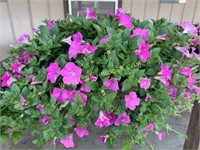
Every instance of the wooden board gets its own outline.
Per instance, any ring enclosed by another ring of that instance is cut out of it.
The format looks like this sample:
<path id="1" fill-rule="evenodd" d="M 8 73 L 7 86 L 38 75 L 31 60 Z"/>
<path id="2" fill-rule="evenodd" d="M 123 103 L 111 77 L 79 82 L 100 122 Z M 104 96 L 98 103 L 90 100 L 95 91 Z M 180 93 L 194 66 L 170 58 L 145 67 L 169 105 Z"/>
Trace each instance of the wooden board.
<path id="1" fill-rule="evenodd" d="M 179 23 L 177 24 L 181 23 L 181 21 L 182 17 L 185 4 L 173 4 L 172 6 L 172 10 L 170 18 L 170 21 L 174 23 Z"/>
<path id="2" fill-rule="evenodd" d="M 49 2 L 50 17 L 50 18 L 55 19 L 64 19 L 64 8 L 63 4 L 64 4 L 63 0 L 48 0 Z"/>
<path id="3" fill-rule="evenodd" d="M 169 20 L 170 18 L 171 11 L 172 7 L 172 4 L 160 4 L 159 12 L 157 13 L 159 13 L 158 16 L 159 20 L 161 18 L 165 18 Z"/>
<path id="4" fill-rule="evenodd" d="M 160 1 L 161 0 L 147 0 L 146 4 L 146 8 L 145 17 L 143 18 L 148 19 L 157 19 L 159 9 Z"/>
<path id="5" fill-rule="evenodd" d="M 47 19 L 51 17 L 50 16 L 48 9 L 48 0 L 30 0 L 31 15 L 33 24 L 34 27 L 38 27 L 41 23 L 42 25 L 42 21 L 47 18 Z"/>
<path id="6" fill-rule="evenodd" d="M 187 0 L 187 3 L 186 1 L 185 6 L 183 14 L 182 22 L 187 21 L 192 21 L 193 19 L 195 9 L 196 3 L 198 1 L 194 0 Z M 200 15 L 199 13 L 198 15 Z"/>
<path id="7" fill-rule="evenodd" d="M 129 14 L 133 13 L 132 12 L 132 2 L 134 1 L 130 0 L 122 0 L 122 7 L 124 11 L 125 12 Z"/>
<path id="8" fill-rule="evenodd" d="M 31 18 L 29 8 L 28 0 L 8 0 L 9 11 L 11 12 L 11 16 L 14 26 L 14 31 L 17 38 L 22 34 L 26 33 L 27 34 L 31 34 L 32 25 L 31 24 Z"/>
<path id="9" fill-rule="evenodd" d="M 12 33 L 11 22 L 9 17 L 9 13 L 7 7 L 7 3 L 3 2 L 5 3 L 0 3 L 0 61 L 4 58 L 5 58 L 8 56 L 7 52 L 9 48 L 9 45 L 12 44 L 13 44 L 14 38 L 14 34 Z"/>
<path id="10" fill-rule="evenodd" d="M 132 16 L 137 19 L 140 19 L 141 21 L 144 20 L 144 17 L 146 5 L 146 0 L 132 0 Z"/>
<path id="11" fill-rule="evenodd" d="M 195 12 L 194 16 L 193 21 L 195 23 L 200 23 L 200 0 L 197 0 L 196 8 L 194 14 Z"/>

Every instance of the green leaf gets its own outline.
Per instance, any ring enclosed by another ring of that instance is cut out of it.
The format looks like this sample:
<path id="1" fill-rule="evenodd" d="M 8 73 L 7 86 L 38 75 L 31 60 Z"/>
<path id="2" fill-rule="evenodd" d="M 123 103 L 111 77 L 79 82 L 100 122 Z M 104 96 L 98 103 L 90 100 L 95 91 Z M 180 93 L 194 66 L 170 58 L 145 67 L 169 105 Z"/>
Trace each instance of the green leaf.
<path id="1" fill-rule="evenodd" d="M 18 131 L 14 131 L 12 134 L 13 143 L 15 144 L 19 143 L 22 139 L 22 132 Z"/>
<path id="2" fill-rule="evenodd" d="M 0 136 L 0 142 L 3 143 L 7 143 L 9 140 L 9 135 L 5 133 L 1 133 Z"/>
<path id="3" fill-rule="evenodd" d="M 122 150 L 132 150 L 132 145 L 133 147 L 134 142 L 131 138 L 130 140 L 126 140 L 124 143 L 123 141 L 123 145 Z"/>
<path id="4" fill-rule="evenodd" d="M 146 73 L 145 71 L 146 74 L 151 76 L 157 74 L 157 70 L 154 68 L 150 68 L 148 69 L 147 69 Z"/>
<path id="5" fill-rule="evenodd" d="M 98 89 L 98 83 L 94 81 L 88 81 L 86 84 L 86 86 L 92 90 L 93 90 L 93 91 Z"/>
<path id="6" fill-rule="evenodd" d="M 20 88 L 16 85 L 18 84 L 13 83 L 11 87 L 11 92 L 19 93 L 20 92 Z"/>
<path id="7" fill-rule="evenodd" d="M 128 91 L 132 86 L 132 84 L 129 79 L 127 79 L 123 82 L 122 91 L 123 92 Z"/>

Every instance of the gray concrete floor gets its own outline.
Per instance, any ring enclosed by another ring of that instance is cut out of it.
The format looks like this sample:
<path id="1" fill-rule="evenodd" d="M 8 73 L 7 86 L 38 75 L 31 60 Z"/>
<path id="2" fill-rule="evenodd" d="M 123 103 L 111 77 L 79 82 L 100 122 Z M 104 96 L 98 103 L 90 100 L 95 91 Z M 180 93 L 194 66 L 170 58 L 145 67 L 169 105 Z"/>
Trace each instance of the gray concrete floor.
<path id="1" fill-rule="evenodd" d="M 99 142 L 99 137 L 102 133 L 103 135 L 103 130 L 94 127 L 88 130 L 90 131 L 90 135 L 84 138 L 75 138 L 75 142 L 76 148 L 75 146 L 74 150 L 84 150 L 82 149 L 88 150 L 92 150 L 96 149 L 100 150 L 106 150 L 108 149 L 106 145 Z M 182 150 L 183 148 L 184 140 L 186 140 L 175 133 L 171 132 L 170 134 L 166 136 L 165 140 L 159 141 L 156 135 L 151 135 L 151 133 L 148 137 L 149 141 L 151 142 L 155 149 L 156 150 Z M 37 148 L 34 144 L 33 146 L 32 141 L 33 137 L 31 136 L 29 132 L 26 132 L 24 138 L 27 142 L 26 144 L 19 144 L 15 145 L 11 142 L 7 144 L 0 144 L 0 150 L 33 150 L 37 149 L 44 150 L 48 150 L 52 148 L 49 146 L 45 146 L 42 148 Z M 189 112 L 185 112 L 182 117 L 171 117 L 170 120 L 170 124 L 172 127 L 174 129 L 181 132 L 186 133 L 190 117 L 190 113 Z M 121 140 L 119 139 L 114 149 L 120 149 L 121 144 Z M 133 150 L 141 150 L 141 148 L 137 145 L 133 145 Z M 59 144 L 58 149 L 57 147 L 58 150 L 65 149 L 62 145 Z"/>

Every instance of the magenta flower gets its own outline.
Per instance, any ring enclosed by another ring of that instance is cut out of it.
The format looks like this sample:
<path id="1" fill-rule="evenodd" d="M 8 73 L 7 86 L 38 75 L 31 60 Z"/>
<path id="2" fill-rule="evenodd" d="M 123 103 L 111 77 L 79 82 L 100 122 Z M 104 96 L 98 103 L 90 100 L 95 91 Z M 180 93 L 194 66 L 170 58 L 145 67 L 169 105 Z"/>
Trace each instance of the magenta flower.
<path id="1" fill-rule="evenodd" d="M 195 81 L 195 77 L 192 75 L 190 75 L 188 79 L 189 84 L 188 85 L 187 87 L 191 90 L 194 88 Z"/>
<path id="2" fill-rule="evenodd" d="M 78 12 L 78 16 L 83 16 L 84 14 L 83 10 L 79 10 Z"/>
<path id="3" fill-rule="evenodd" d="M 170 84 L 169 81 L 171 79 L 172 75 L 172 70 L 170 70 L 168 65 L 165 65 L 161 66 L 161 75 L 163 75 L 157 78 L 160 80 L 167 86 Z"/>
<path id="4" fill-rule="evenodd" d="M 50 118 L 51 120 L 51 115 L 43 115 L 41 119 L 41 121 L 44 125 L 48 125 Z"/>
<path id="5" fill-rule="evenodd" d="M 22 96 L 21 95 L 20 102 L 22 107 L 24 107 L 26 103 L 26 99 Z"/>
<path id="6" fill-rule="evenodd" d="M 154 130 L 154 125 L 155 127 L 154 123 L 150 123 L 146 128 L 146 131 L 150 131 Z"/>
<path id="7" fill-rule="evenodd" d="M 90 73 L 89 76 L 90 81 L 95 81 L 99 78 L 95 76 Z"/>
<path id="8" fill-rule="evenodd" d="M 19 79 L 22 79 L 24 76 L 22 74 L 18 73 L 14 75 Z"/>
<path id="9" fill-rule="evenodd" d="M 38 28 L 32 28 L 32 32 L 35 34 L 37 34 L 39 32 Z"/>
<path id="10" fill-rule="evenodd" d="M 73 148 L 75 146 L 73 140 L 73 136 L 74 135 L 70 134 L 68 135 L 67 135 L 65 140 L 60 139 L 60 143 L 64 145 L 66 149 L 67 148 Z"/>
<path id="11" fill-rule="evenodd" d="M 200 60 L 200 55 L 196 53 L 195 52 L 196 48 L 192 47 L 192 55 L 198 60 Z"/>
<path id="12" fill-rule="evenodd" d="M 168 95 L 172 97 L 172 98 L 176 98 L 178 89 L 176 88 L 169 88 L 170 92 L 169 90 Z"/>
<path id="13" fill-rule="evenodd" d="M 146 62 L 148 58 L 152 56 L 153 55 L 149 52 L 150 46 L 151 48 L 150 44 L 147 44 L 140 42 L 139 48 L 135 51 L 135 55 L 140 57 L 142 62 Z"/>
<path id="14" fill-rule="evenodd" d="M 51 93 L 51 97 L 57 99 L 55 100 L 59 103 L 65 103 L 67 100 L 68 99 L 70 98 L 70 92 L 68 90 L 61 88 L 63 89 L 59 88 L 54 88 L 53 92 Z"/>
<path id="15" fill-rule="evenodd" d="M 138 28 L 134 30 L 133 31 L 133 32 L 131 36 L 130 37 L 132 38 L 136 36 L 141 35 L 141 36 L 144 41 L 148 41 L 149 37 L 148 38 L 149 32 L 149 30 L 148 29 L 144 29 Z"/>
<path id="16" fill-rule="evenodd" d="M 105 127 L 112 125 L 110 123 L 110 119 L 104 115 L 105 114 L 101 111 L 100 110 L 99 117 L 95 123 L 95 125 L 100 127 L 101 128 L 105 126 L 107 126 Z"/>
<path id="17" fill-rule="evenodd" d="M 86 10 L 87 14 L 86 18 L 91 19 L 97 20 L 98 18 L 99 17 L 95 14 L 94 10 L 90 9 L 92 8 L 87 7 Z"/>
<path id="18" fill-rule="evenodd" d="M 189 77 L 190 75 L 191 77 L 192 73 L 190 67 L 184 67 L 182 68 L 181 68 L 180 72 L 184 75 Z"/>
<path id="19" fill-rule="evenodd" d="M 21 57 L 23 63 L 28 64 L 29 59 L 31 58 L 35 58 L 35 54 L 33 53 L 29 54 L 25 54 L 25 55 Z"/>
<path id="20" fill-rule="evenodd" d="M 97 50 L 97 46 L 91 46 L 90 43 L 86 43 L 86 45 L 82 45 L 80 48 L 80 53 L 87 55 L 93 53 Z"/>
<path id="21" fill-rule="evenodd" d="M 151 79 L 145 78 L 141 78 L 140 81 L 140 87 L 145 89 L 145 90 L 149 88 L 151 84 Z"/>
<path id="22" fill-rule="evenodd" d="M 145 99 L 147 101 L 152 101 L 152 98 L 150 94 L 149 96 L 148 92 Z"/>
<path id="23" fill-rule="evenodd" d="M 65 66 L 61 71 L 60 73 L 63 77 L 63 81 L 64 83 L 69 85 L 70 84 L 75 85 L 79 84 L 81 75 L 82 73 L 82 69 L 78 66 L 76 65 L 72 62 L 68 62 Z"/>
<path id="24" fill-rule="evenodd" d="M 121 13 L 119 17 L 121 18 L 119 18 L 120 20 L 120 25 L 121 25 L 129 29 L 132 29 L 133 27 L 131 19 L 132 18 L 127 15 L 123 13 Z"/>
<path id="25" fill-rule="evenodd" d="M 183 22 L 181 25 L 181 26 L 184 30 L 184 33 L 189 33 L 194 36 L 197 36 L 198 32 L 197 28 L 190 22 Z"/>
<path id="26" fill-rule="evenodd" d="M 113 113 L 115 112 L 110 112 L 110 113 L 106 111 L 102 112 L 104 113 L 104 115 L 110 119 L 110 124 L 113 125 L 114 124 L 116 119 L 117 119 L 117 116 Z"/>
<path id="27" fill-rule="evenodd" d="M 55 62 L 56 63 L 51 63 L 47 69 L 47 79 L 51 81 L 51 83 L 55 83 L 57 79 L 60 74 L 60 70 L 59 63 Z"/>
<path id="28" fill-rule="evenodd" d="M 200 87 L 195 86 L 194 88 L 197 95 L 200 95 Z"/>
<path id="29" fill-rule="evenodd" d="M 126 103 L 125 104 L 126 108 L 128 108 L 133 111 L 133 109 L 134 111 L 136 107 L 139 106 L 140 102 L 140 100 L 137 96 L 135 92 L 130 92 L 129 95 L 126 95 L 125 98 Z"/>
<path id="30" fill-rule="evenodd" d="M 43 112 L 44 110 L 44 105 L 40 104 L 39 105 L 38 103 L 37 108 L 40 112 Z"/>
<path id="31" fill-rule="evenodd" d="M 130 123 L 130 119 L 129 115 L 125 112 L 121 114 L 120 114 L 116 120 L 115 123 L 116 126 L 120 126 L 121 124 L 128 125 Z"/>
<path id="32" fill-rule="evenodd" d="M 185 46 L 183 47 L 177 47 L 176 49 L 181 52 L 187 57 L 191 57 L 191 55 L 189 51 L 190 46 L 189 48 L 189 46 Z"/>
<path id="33" fill-rule="evenodd" d="M 159 140 L 163 140 L 165 137 L 165 132 L 158 132 L 156 133 L 159 139 Z"/>
<path id="34" fill-rule="evenodd" d="M 5 72 L 3 76 L 1 78 L 2 81 L 1 84 L 2 87 L 6 87 L 10 88 L 12 84 L 12 82 L 15 80 L 11 77 L 13 76 L 7 71 L 8 72 Z"/>
<path id="35" fill-rule="evenodd" d="M 18 39 L 18 42 L 19 44 L 28 43 L 30 39 L 30 35 L 26 34 L 22 34 Z"/>
<path id="36" fill-rule="evenodd" d="M 57 140 L 53 139 L 50 144 L 52 146 L 56 146 L 56 141 Z"/>
<path id="37" fill-rule="evenodd" d="M 55 24 L 55 19 L 54 21 L 53 19 L 49 21 L 48 24 L 48 29 L 51 30 L 52 30 Z"/>
<path id="38" fill-rule="evenodd" d="M 73 101 L 74 103 L 75 99 L 77 93 L 81 98 L 84 106 L 86 105 L 87 101 L 87 95 L 85 95 L 85 94 L 80 92 L 80 91 L 79 91 L 74 90 L 70 91 L 70 97 L 69 98 L 72 103 Z"/>
<path id="39" fill-rule="evenodd" d="M 186 92 L 185 88 L 183 91 L 184 91 L 184 99 L 187 100 L 191 98 L 192 97 L 190 93 L 191 92 Z"/>
<path id="40" fill-rule="evenodd" d="M 161 38 L 159 39 L 166 40 L 169 38 L 168 34 L 163 34 L 159 37 Z"/>
<path id="41" fill-rule="evenodd" d="M 103 43 L 107 42 L 110 36 L 109 35 L 105 35 L 99 42 L 100 44 Z"/>
<path id="42" fill-rule="evenodd" d="M 103 85 L 107 88 L 113 91 L 117 92 L 119 89 L 119 87 L 117 79 L 112 77 L 112 78 L 105 82 L 103 82 Z"/>
<path id="43" fill-rule="evenodd" d="M 79 82 L 82 84 L 80 89 L 81 91 L 89 93 L 91 91 L 90 88 L 89 89 L 86 85 L 86 82 L 82 80 Z"/>
<path id="44" fill-rule="evenodd" d="M 81 127 L 83 128 L 79 127 L 77 127 L 73 129 L 76 131 L 77 136 L 82 138 L 83 137 L 89 135 L 89 133 L 86 127 Z"/>
<path id="45" fill-rule="evenodd" d="M 196 37 L 195 39 L 191 39 L 193 40 L 191 41 L 193 45 L 199 45 L 200 43 L 198 39 Z"/>
<path id="46" fill-rule="evenodd" d="M 31 84 L 31 85 L 35 86 L 39 84 L 39 82 L 35 81 L 35 77 L 32 73 L 29 77 Z"/>
<path id="47" fill-rule="evenodd" d="M 74 42 L 71 42 L 71 44 L 69 48 L 68 55 L 70 59 L 73 58 L 75 59 L 80 52 L 81 50 L 81 43 L 76 41 L 72 41 Z"/>
<path id="48" fill-rule="evenodd" d="M 72 35 L 73 42 L 74 41 L 81 43 L 83 40 L 83 34 L 82 36 L 81 32 L 78 32 Z"/>
<path id="49" fill-rule="evenodd" d="M 70 122 L 71 126 L 75 125 L 75 121 L 73 117 L 71 115 L 70 118 Z"/>
<path id="50" fill-rule="evenodd" d="M 70 46 L 72 42 L 71 38 L 73 37 L 71 36 L 68 37 L 62 40 L 64 42 L 69 44 Z"/>
<path id="51" fill-rule="evenodd" d="M 107 139 L 108 139 L 109 135 L 102 135 L 101 137 L 100 135 L 100 140 L 102 143 L 106 143 Z"/>
<path id="52" fill-rule="evenodd" d="M 115 16 L 116 19 L 120 19 L 120 15 L 123 13 L 123 9 L 122 8 L 118 8 L 116 13 Z"/>

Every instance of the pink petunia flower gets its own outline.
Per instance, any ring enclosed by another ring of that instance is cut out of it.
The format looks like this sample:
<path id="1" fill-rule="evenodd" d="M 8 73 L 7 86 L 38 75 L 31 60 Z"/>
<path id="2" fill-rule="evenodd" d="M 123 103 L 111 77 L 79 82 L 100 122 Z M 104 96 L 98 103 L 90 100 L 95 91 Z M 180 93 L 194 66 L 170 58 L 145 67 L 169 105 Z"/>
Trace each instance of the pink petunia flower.
<path id="1" fill-rule="evenodd" d="M 68 99 L 70 98 L 70 91 L 67 90 L 62 88 L 63 89 L 59 88 L 54 88 L 53 92 L 51 93 L 51 97 L 54 98 L 56 98 L 56 101 L 59 103 L 65 103 L 67 100 Z"/>
<path id="2" fill-rule="evenodd" d="M 182 68 L 181 68 L 180 72 L 184 75 L 189 77 L 190 75 L 191 77 L 192 73 L 190 67 L 184 67 Z"/>
<path id="3" fill-rule="evenodd" d="M 79 84 L 81 75 L 82 73 L 82 69 L 78 66 L 72 62 L 68 62 L 63 69 L 62 69 L 60 73 L 63 77 L 63 82 L 66 84 L 71 85 L 69 84 L 75 85 Z"/>
<path id="4" fill-rule="evenodd" d="M 120 126 L 121 124 L 128 125 L 130 123 L 130 119 L 129 115 L 125 112 L 121 114 L 120 114 L 116 120 L 115 123 L 116 126 Z"/>
<path id="5" fill-rule="evenodd" d="M 105 143 L 106 143 L 106 142 L 109 137 L 109 135 L 101 135 L 100 138 L 100 142 Z"/>
<path id="6" fill-rule="evenodd" d="M 100 44 L 103 43 L 107 42 L 110 36 L 109 35 L 105 35 L 99 42 Z"/>
<path id="7" fill-rule="evenodd" d="M 65 140 L 60 139 L 60 143 L 64 145 L 66 149 L 67 148 L 73 148 L 75 146 L 73 140 L 73 136 L 74 135 L 70 134 L 68 135 L 67 135 Z"/>
<path id="8" fill-rule="evenodd" d="M 101 111 L 100 110 L 99 117 L 95 123 L 95 125 L 100 127 L 101 128 L 105 126 L 107 126 L 105 127 L 112 125 L 110 123 L 110 119 L 104 115 L 105 114 Z"/>
<path id="9" fill-rule="evenodd" d="M 123 13 L 122 12 L 119 16 L 120 24 L 121 25 L 129 29 L 132 29 L 133 27 L 131 19 L 132 18 L 127 15 Z"/>
<path id="10" fill-rule="evenodd" d="M 70 36 L 62 40 L 64 42 L 69 44 L 70 46 L 72 42 L 72 41 L 71 37 L 72 39 L 72 36 Z"/>
<path id="11" fill-rule="evenodd" d="M 138 28 L 134 30 L 133 31 L 130 37 L 132 38 L 136 36 L 141 35 L 141 36 L 144 41 L 148 41 L 149 37 L 148 38 L 149 33 L 149 30 L 148 29 L 144 29 Z"/>
<path id="12" fill-rule="evenodd" d="M 74 119 L 71 115 L 70 118 L 70 122 L 71 126 L 75 125 L 76 124 Z"/>
<path id="13" fill-rule="evenodd" d="M 113 91 L 117 92 L 119 89 L 119 87 L 117 79 L 112 77 L 112 78 L 105 82 L 103 82 L 103 85 L 107 88 Z"/>
<path id="14" fill-rule="evenodd" d="M 84 14 L 83 10 L 79 10 L 78 12 L 78 16 L 83 16 Z"/>
<path id="15" fill-rule="evenodd" d="M 40 112 L 43 112 L 44 110 L 44 105 L 40 104 L 39 105 L 38 103 L 37 108 Z"/>
<path id="16" fill-rule="evenodd" d="M 89 76 L 90 81 L 95 81 L 99 78 L 95 76 L 90 73 Z"/>
<path id="17" fill-rule="evenodd" d="M 163 140 L 165 137 L 165 132 L 158 132 L 156 133 L 159 139 L 159 140 Z"/>
<path id="18" fill-rule="evenodd" d="M 196 53 L 195 52 L 196 48 L 192 47 L 192 55 L 198 60 L 200 60 L 200 55 Z"/>
<path id="19" fill-rule="evenodd" d="M 191 57 L 191 55 L 189 51 L 190 46 L 189 48 L 189 46 L 185 46 L 183 47 L 176 47 L 177 50 L 181 52 L 187 57 Z"/>
<path id="20" fill-rule="evenodd" d="M 116 119 L 117 119 L 117 116 L 113 113 L 115 112 L 110 112 L 110 113 L 106 111 L 102 112 L 104 113 L 104 115 L 110 119 L 110 124 L 113 125 L 114 124 Z"/>
<path id="21" fill-rule="evenodd" d="M 82 36 L 81 32 L 78 32 L 72 35 L 73 42 L 74 41 L 81 43 L 82 43 L 83 39 L 83 34 Z"/>
<path id="22" fill-rule="evenodd" d="M 141 78 L 140 81 L 140 87 L 145 89 L 145 90 L 149 88 L 151 84 L 151 79 L 147 78 Z"/>
<path id="23" fill-rule="evenodd" d="M 51 63 L 47 69 L 47 79 L 51 81 L 51 83 L 55 83 L 57 79 L 60 74 L 60 70 L 59 63 L 55 62 L 56 63 Z"/>
<path id="24" fill-rule="evenodd" d="M 197 95 L 200 95 L 200 87 L 194 86 L 195 91 Z"/>
<path id="25" fill-rule="evenodd" d="M 89 133 L 86 127 L 81 127 L 83 128 L 79 127 L 77 127 L 73 129 L 76 131 L 77 136 L 82 138 L 83 137 L 89 135 Z"/>
<path id="26" fill-rule="evenodd" d="M 148 92 L 145 99 L 147 101 L 152 101 L 152 98 L 150 94 L 149 96 Z"/>
<path id="27" fill-rule="evenodd" d="M 39 29 L 37 28 L 32 28 L 32 32 L 35 34 L 37 34 L 39 31 Z"/>
<path id="28" fill-rule="evenodd" d="M 29 54 L 27 54 L 22 57 L 22 62 L 26 64 L 28 64 L 29 59 L 31 58 L 35 58 L 35 54 L 33 53 Z"/>
<path id="29" fill-rule="evenodd" d="M 140 42 L 139 48 L 135 51 L 135 55 L 140 57 L 142 62 L 146 62 L 148 58 L 152 56 L 153 55 L 149 52 L 150 46 L 151 48 L 150 44 L 146 44 L 142 42 Z"/>
<path id="30" fill-rule="evenodd" d="M 154 123 L 150 123 L 146 128 L 146 131 L 150 131 L 154 130 L 155 123 L 154 125 Z"/>
<path id="31" fill-rule="evenodd" d="M 194 36 L 197 36 L 198 31 L 196 27 L 190 22 L 183 22 L 181 25 L 181 26 L 184 30 L 184 33 L 189 33 Z"/>
<path id="32" fill-rule="evenodd" d="M 52 30 L 55 24 L 55 19 L 54 21 L 53 19 L 49 21 L 48 24 L 48 29 L 51 30 Z"/>
<path id="33" fill-rule="evenodd" d="M 6 72 L 5 72 L 3 76 L 1 78 L 2 81 L 1 84 L 2 87 L 6 87 L 10 88 L 14 80 L 12 77 L 12 76 L 8 71 Z"/>
<path id="34" fill-rule="evenodd" d="M 169 90 L 168 95 L 172 97 L 172 98 L 176 98 L 178 89 L 176 88 L 169 88 Z"/>
<path id="35" fill-rule="evenodd" d="M 43 115 L 41 119 L 41 121 L 44 125 L 48 125 L 50 118 L 51 120 L 51 115 Z"/>
<path id="36" fill-rule="evenodd" d="M 56 146 L 56 139 L 53 139 L 50 144 L 52 146 Z"/>
<path id="37" fill-rule="evenodd" d="M 118 8 L 116 13 L 115 16 L 116 19 L 120 19 L 120 15 L 123 13 L 123 9 L 122 8 Z"/>
<path id="38" fill-rule="evenodd" d="M 194 76 L 192 75 L 190 75 L 188 79 L 189 84 L 188 85 L 187 87 L 191 90 L 194 88 L 195 80 L 196 80 Z"/>
<path id="39" fill-rule="evenodd" d="M 20 102 L 22 107 L 24 107 L 26 103 L 26 99 L 22 96 L 21 95 Z"/>
<path id="40" fill-rule="evenodd" d="M 97 50 L 97 46 L 91 46 L 90 43 L 86 43 L 86 45 L 81 45 L 80 49 L 80 53 L 87 55 L 93 53 Z"/>
<path id="41" fill-rule="evenodd" d="M 18 39 L 18 42 L 19 44 L 28 43 L 30 39 L 30 35 L 26 34 L 22 34 Z"/>
<path id="42" fill-rule="evenodd" d="M 157 79 L 158 79 L 164 83 L 166 87 L 167 86 L 170 84 L 169 81 L 171 79 L 172 75 L 172 70 L 168 68 L 170 67 L 167 65 L 162 65 L 161 68 L 161 76 L 158 76 Z"/>
<path id="43" fill-rule="evenodd" d="M 22 79 L 24 76 L 22 74 L 18 73 L 15 74 L 15 75 L 18 79 Z"/>
<path id="44" fill-rule="evenodd" d="M 186 92 L 186 89 L 182 90 L 184 91 L 184 99 L 187 100 L 191 98 L 192 97 L 190 93 L 191 92 Z"/>
<path id="45" fill-rule="evenodd" d="M 134 111 L 136 107 L 139 106 L 140 102 L 140 99 L 138 98 L 136 93 L 134 92 L 130 92 L 129 95 L 126 95 L 125 98 L 126 103 L 125 104 L 126 108 L 128 108 L 133 111 L 133 109 Z"/>
<path id="46" fill-rule="evenodd" d="M 191 39 L 193 40 L 191 41 L 193 45 L 199 45 L 200 43 L 198 39 L 197 38 L 193 38 L 195 39 Z"/>
<path id="47" fill-rule="evenodd" d="M 161 38 L 159 39 L 166 40 L 169 38 L 168 34 L 163 34 L 159 37 Z"/>
<path id="48" fill-rule="evenodd" d="M 91 19 L 97 20 L 98 18 L 99 17 L 95 14 L 94 10 L 90 9 L 92 8 L 87 7 L 86 10 L 87 14 L 86 18 Z"/>
<path id="49" fill-rule="evenodd" d="M 35 77 L 32 73 L 29 77 L 31 84 L 31 85 L 35 86 L 39 84 L 39 82 L 35 81 Z"/>
<path id="50" fill-rule="evenodd" d="M 86 82 L 83 80 L 81 80 L 80 83 L 82 84 L 80 89 L 81 91 L 89 93 L 91 91 L 90 88 L 89 89 L 86 85 Z"/>
<path id="51" fill-rule="evenodd" d="M 73 58 L 75 59 L 80 52 L 81 50 L 81 43 L 76 41 L 72 41 L 74 42 L 71 42 L 71 44 L 69 48 L 68 55 L 70 59 Z"/>
<path id="52" fill-rule="evenodd" d="M 87 95 L 79 91 L 73 90 L 71 91 L 70 92 L 70 97 L 69 98 L 71 102 L 74 102 L 75 100 L 76 94 L 77 94 L 81 97 L 83 105 L 84 107 L 87 103 Z"/>

